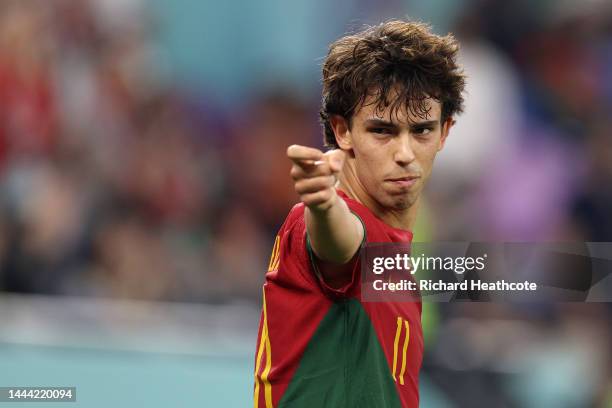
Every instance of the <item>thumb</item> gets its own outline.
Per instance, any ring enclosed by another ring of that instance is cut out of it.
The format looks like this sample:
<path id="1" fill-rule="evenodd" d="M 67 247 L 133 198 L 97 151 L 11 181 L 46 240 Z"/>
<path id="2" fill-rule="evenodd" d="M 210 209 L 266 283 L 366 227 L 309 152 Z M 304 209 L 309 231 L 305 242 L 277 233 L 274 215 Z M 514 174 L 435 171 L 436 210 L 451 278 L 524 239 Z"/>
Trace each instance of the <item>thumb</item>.
<path id="1" fill-rule="evenodd" d="M 337 173 L 341 171 L 343 167 L 345 161 L 346 155 L 344 151 L 340 149 L 335 149 L 329 151 L 324 154 L 330 166 L 331 172 Z"/>

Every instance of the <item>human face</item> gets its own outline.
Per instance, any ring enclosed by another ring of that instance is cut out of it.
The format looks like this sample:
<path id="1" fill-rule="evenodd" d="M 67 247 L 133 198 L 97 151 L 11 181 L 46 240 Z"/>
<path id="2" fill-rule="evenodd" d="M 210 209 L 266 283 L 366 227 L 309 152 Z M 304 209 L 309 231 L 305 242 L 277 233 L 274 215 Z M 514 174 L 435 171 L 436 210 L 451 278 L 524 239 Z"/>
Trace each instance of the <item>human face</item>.
<path id="1" fill-rule="evenodd" d="M 381 112 L 374 104 L 365 103 L 353 117 L 351 127 L 337 139 L 342 150 L 352 150 L 352 167 L 360 190 L 377 202 L 380 207 L 394 211 L 407 209 L 415 203 L 420 195 L 426 182 L 430 176 L 435 156 L 443 147 L 451 124 L 451 120 L 441 123 L 441 103 L 429 98 L 425 103 L 429 110 L 427 115 L 419 117 L 403 109 L 393 113 L 390 107 Z"/>

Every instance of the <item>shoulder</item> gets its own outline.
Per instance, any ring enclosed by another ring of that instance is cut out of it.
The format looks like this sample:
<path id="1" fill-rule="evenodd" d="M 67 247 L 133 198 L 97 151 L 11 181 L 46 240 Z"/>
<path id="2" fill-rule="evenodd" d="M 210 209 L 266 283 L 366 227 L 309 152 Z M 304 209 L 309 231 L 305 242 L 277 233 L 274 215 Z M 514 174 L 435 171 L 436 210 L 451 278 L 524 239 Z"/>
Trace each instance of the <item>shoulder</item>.
<path id="1" fill-rule="evenodd" d="M 278 238 L 283 249 L 283 254 L 288 255 L 299 255 L 299 258 L 308 259 L 303 255 L 306 255 L 306 229 L 304 217 L 305 205 L 302 203 L 297 203 L 292 207 L 278 233 L 277 239 Z"/>
<path id="2" fill-rule="evenodd" d="M 363 225 L 366 233 L 366 242 L 411 242 L 413 237 L 412 231 L 404 230 L 395 228 L 387 224 L 377 217 L 371 209 L 359 202 L 349 197 L 339 189 L 338 194 L 347 204 L 350 210 L 359 218 Z"/>
<path id="3" fill-rule="evenodd" d="M 346 203 L 350 211 L 360 220 L 363 225 L 366 232 L 371 229 L 380 227 L 381 220 L 380 222 L 369 208 L 357 201 L 349 197 L 342 190 L 337 190 L 339 195 Z"/>
<path id="4" fill-rule="evenodd" d="M 316 286 L 316 281 L 312 273 L 309 254 L 307 248 L 307 237 L 304 216 L 305 207 L 303 203 L 298 203 L 291 208 L 277 234 L 272 252 L 271 258 L 266 276 L 266 282 L 273 285 L 277 284 L 281 286 L 286 290 L 313 290 Z"/>
<path id="5" fill-rule="evenodd" d="M 285 220 L 285 225 L 288 226 L 292 226 L 301 219 L 303 219 L 304 214 L 305 210 L 305 205 L 301 202 L 294 205 L 289 212 Z"/>
<path id="6" fill-rule="evenodd" d="M 297 235 L 298 237 L 304 234 L 306 229 L 305 224 L 304 218 L 305 206 L 303 203 L 296 203 L 291 209 L 287 215 L 278 233 L 279 238 L 293 236 Z"/>

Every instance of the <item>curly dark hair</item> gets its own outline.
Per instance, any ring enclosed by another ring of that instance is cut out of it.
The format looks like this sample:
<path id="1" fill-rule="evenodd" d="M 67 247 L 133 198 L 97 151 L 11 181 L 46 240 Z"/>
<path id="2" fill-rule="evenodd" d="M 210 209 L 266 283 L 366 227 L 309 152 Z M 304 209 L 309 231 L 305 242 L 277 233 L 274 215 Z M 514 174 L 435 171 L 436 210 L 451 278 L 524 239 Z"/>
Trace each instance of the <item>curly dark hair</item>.
<path id="1" fill-rule="evenodd" d="M 346 119 L 351 127 L 353 115 L 369 96 L 373 97 L 372 102 L 381 112 L 391 105 L 395 115 L 402 106 L 417 117 L 425 117 L 428 113 L 426 98 L 432 98 L 441 103 L 441 118 L 442 122 L 462 112 L 465 77 L 456 60 L 459 47 L 453 35 L 440 36 L 433 34 L 430 26 L 423 23 L 393 20 L 366 29 L 356 34 L 343 37 L 331 44 L 322 68 L 323 80 L 323 94 L 320 119 L 324 129 L 325 146 L 334 148 L 338 147 L 329 119 L 331 115 L 338 115 Z"/>

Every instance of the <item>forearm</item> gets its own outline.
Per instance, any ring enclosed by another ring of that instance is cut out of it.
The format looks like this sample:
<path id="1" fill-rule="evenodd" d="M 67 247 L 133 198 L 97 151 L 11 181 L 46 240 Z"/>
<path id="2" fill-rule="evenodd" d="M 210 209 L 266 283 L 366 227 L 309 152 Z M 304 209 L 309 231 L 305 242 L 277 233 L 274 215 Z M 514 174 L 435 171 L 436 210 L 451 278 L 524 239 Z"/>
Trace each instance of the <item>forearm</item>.
<path id="1" fill-rule="evenodd" d="M 295 190 L 306 207 L 305 212 L 305 221 L 308 235 L 312 249 L 319 260 L 332 264 L 339 265 L 345 264 L 351 260 L 357 251 L 362 241 L 364 233 L 363 227 L 360 221 L 349 209 L 345 201 L 339 197 L 335 189 L 336 178 L 343 166 L 346 154 L 338 148 L 324 153 L 317 149 L 292 144 L 287 150 L 287 155 L 294 162 L 290 172 L 294 182 Z"/>
<path id="2" fill-rule="evenodd" d="M 336 195 L 334 202 L 330 207 L 324 210 L 314 210 L 307 207 L 305 211 L 305 219 L 307 231 L 311 246 L 315 254 L 320 260 L 336 264 L 344 264 L 351 260 L 358 250 L 364 235 L 363 225 L 356 215 L 351 212 L 346 202 Z"/>

